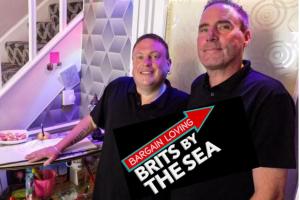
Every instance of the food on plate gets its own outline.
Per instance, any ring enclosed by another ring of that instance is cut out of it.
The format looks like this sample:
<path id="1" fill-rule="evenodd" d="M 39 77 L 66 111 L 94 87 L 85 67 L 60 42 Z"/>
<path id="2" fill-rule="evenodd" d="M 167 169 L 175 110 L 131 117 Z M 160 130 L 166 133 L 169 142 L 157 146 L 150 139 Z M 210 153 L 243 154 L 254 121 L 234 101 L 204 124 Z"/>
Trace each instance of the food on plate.
<path id="1" fill-rule="evenodd" d="M 27 138 L 27 134 L 24 132 L 0 132 L 0 141 L 16 141 L 23 140 Z"/>

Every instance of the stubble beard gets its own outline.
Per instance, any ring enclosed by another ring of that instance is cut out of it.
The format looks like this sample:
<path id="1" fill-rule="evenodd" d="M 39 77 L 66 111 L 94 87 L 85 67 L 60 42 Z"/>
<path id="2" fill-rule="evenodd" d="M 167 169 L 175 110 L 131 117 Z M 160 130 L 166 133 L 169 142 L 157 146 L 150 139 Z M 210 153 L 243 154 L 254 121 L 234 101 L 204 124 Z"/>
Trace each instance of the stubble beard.
<path id="1" fill-rule="evenodd" d="M 206 58 L 199 55 L 200 62 L 201 62 L 204 67 L 208 70 L 217 70 L 226 68 L 224 57 L 223 55 L 222 58 L 218 57 L 219 58 Z"/>

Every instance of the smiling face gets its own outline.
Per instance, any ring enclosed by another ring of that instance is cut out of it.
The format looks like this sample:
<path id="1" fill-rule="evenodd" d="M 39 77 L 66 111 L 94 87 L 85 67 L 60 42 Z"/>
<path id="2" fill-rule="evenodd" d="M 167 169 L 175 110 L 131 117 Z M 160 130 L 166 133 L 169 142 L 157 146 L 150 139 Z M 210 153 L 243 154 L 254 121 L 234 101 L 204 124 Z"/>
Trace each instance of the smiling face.
<path id="1" fill-rule="evenodd" d="M 230 66 L 240 66 L 241 64 L 244 49 L 248 44 L 250 40 L 250 34 L 249 30 L 241 31 L 241 20 L 240 16 L 235 9 L 228 5 L 217 3 L 207 8 L 203 13 L 200 20 L 197 43 L 198 49 L 198 55 L 201 62 L 208 70 L 212 70 L 225 69 Z"/>
<path id="2" fill-rule="evenodd" d="M 135 81 L 138 91 L 139 89 L 150 90 L 156 90 L 160 88 L 164 82 L 169 71 L 171 62 L 170 59 L 167 58 L 166 49 L 160 42 L 152 39 L 147 38 L 140 41 L 135 47 L 133 51 L 133 77 Z"/>

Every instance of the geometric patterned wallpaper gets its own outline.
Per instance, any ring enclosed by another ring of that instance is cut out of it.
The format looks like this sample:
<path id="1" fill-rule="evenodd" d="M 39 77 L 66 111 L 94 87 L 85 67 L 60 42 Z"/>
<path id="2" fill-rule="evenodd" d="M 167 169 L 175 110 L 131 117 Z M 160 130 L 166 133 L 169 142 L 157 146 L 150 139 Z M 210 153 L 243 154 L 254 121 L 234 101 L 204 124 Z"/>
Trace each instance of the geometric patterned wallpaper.
<path id="1" fill-rule="evenodd" d="M 297 96 L 297 78 L 299 51 L 298 12 L 298 0 L 292 0 L 236 0 L 236 2 L 242 5 L 249 14 L 250 20 L 250 27 L 252 31 L 252 40 L 246 50 L 244 57 L 252 61 L 252 67 L 281 81 L 293 96 Z M 197 52 L 197 34 L 199 21 L 203 8 L 207 1 L 191 0 L 169 0 L 168 7 L 168 14 L 166 30 L 166 37 L 169 44 L 172 61 L 172 68 L 169 78 L 174 86 L 189 92 L 191 83 L 194 78 L 205 71 L 198 59 Z M 188 48 L 190 53 L 185 53 Z"/>
<path id="2" fill-rule="evenodd" d="M 120 76 L 127 76 L 129 72 L 131 41 L 132 13 L 133 13 L 132 2 L 129 0 L 86 0 L 84 4 L 84 9 L 85 13 L 83 29 L 83 44 L 81 74 L 81 83 L 80 87 L 81 91 L 81 115 L 83 116 L 89 113 L 88 106 L 95 94 L 100 99 L 106 85 L 111 81 Z"/>

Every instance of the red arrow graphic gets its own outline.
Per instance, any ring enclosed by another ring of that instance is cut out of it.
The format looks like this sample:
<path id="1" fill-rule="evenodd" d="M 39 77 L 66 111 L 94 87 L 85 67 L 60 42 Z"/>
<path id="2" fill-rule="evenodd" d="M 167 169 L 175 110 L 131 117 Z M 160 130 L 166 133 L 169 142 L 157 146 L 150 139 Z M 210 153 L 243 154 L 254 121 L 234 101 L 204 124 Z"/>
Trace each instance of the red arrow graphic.
<path id="1" fill-rule="evenodd" d="M 183 112 L 188 116 L 188 118 L 192 121 L 193 121 L 195 128 L 196 126 L 197 132 L 198 132 L 208 115 L 210 113 L 213 108 L 214 107 L 207 107 L 207 108 L 191 110 Z"/>
<path id="2" fill-rule="evenodd" d="M 171 144 L 176 140 L 180 138 L 193 129 L 195 129 L 197 133 L 203 124 L 214 107 L 212 106 L 209 107 L 202 108 L 186 111 L 184 111 L 185 117 L 174 125 L 146 144 L 122 160 L 123 164 L 129 172 L 136 168 L 144 162 L 158 153 Z"/>

